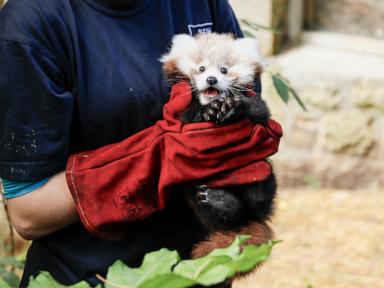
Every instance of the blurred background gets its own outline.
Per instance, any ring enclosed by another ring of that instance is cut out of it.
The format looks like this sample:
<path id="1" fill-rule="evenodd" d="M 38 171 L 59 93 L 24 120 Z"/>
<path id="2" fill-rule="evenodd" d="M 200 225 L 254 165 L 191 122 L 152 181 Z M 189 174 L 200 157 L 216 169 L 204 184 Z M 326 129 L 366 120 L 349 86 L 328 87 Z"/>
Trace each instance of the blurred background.
<path id="1" fill-rule="evenodd" d="M 234 284 L 236 288 L 311 287 L 353 288 L 358 287 L 384 287 L 384 245 L 380 244 L 384 235 L 384 1 L 376 0 L 230 0 L 245 32 L 258 38 L 268 65 L 263 77 L 263 96 L 270 106 L 273 117 L 282 123 L 285 132 L 278 155 L 272 157 L 279 184 L 279 196 L 276 213 L 272 224 L 277 238 L 285 241 L 275 247 L 271 258 L 254 274 Z M 5 212 L 1 204 L 0 217 L 0 259 L 15 253 L 21 260 L 28 244 L 15 235 L 15 241 L 11 240 Z M 282 74 L 306 105 L 307 111 L 303 110 L 293 98 L 286 105 L 277 94 L 271 75 Z M 0 272 L 3 264 L 0 260 Z"/>
<path id="2" fill-rule="evenodd" d="M 279 182 L 279 196 L 276 214 L 272 224 L 277 238 L 284 241 L 275 248 L 269 261 L 255 274 L 238 283 L 233 287 L 261 287 L 265 288 L 282 287 L 326 287 L 339 288 L 368 287 L 384 287 L 384 245 L 380 244 L 384 235 L 384 1 L 363 0 L 230 0 L 244 30 L 256 36 L 267 59 L 267 67 L 263 77 L 263 97 L 267 100 L 273 115 L 283 126 L 285 132 L 278 154 L 272 159 Z M 304 111 L 291 96 L 287 106 L 276 93 L 270 73 L 279 73 L 284 76 L 303 101 L 308 111 Z"/>

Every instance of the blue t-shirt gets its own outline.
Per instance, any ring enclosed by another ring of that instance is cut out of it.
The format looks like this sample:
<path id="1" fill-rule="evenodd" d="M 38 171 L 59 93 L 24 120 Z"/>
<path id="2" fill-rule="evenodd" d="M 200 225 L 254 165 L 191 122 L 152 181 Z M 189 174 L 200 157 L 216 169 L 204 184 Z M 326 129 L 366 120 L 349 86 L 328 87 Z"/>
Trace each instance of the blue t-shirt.
<path id="1" fill-rule="evenodd" d="M 22 196 L 30 193 L 43 186 L 44 184 L 48 182 L 49 178 L 45 178 L 45 179 L 39 181 L 23 182 L 15 181 L 11 181 L 4 179 L 3 178 L 1 182 L 3 190 L 3 195 L 5 199 L 10 199 Z"/>
<path id="2" fill-rule="evenodd" d="M 65 168 L 68 156 L 72 153 L 120 141 L 136 132 L 154 124 L 162 115 L 162 107 L 168 98 L 169 88 L 163 77 L 158 59 L 167 49 L 174 34 L 182 33 L 195 34 L 201 32 L 231 32 L 239 36 L 241 32 L 227 0 L 139 0 L 127 5 L 119 5 L 117 0 L 10 0 L 0 12 L 0 178 L 15 181 L 36 181 L 49 177 Z M 96 273 L 104 274 L 108 266 L 119 258 L 130 265 L 138 265 L 146 252 L 165 247 L 178 250 L 183 256 L 187 256 L 193 244 L 200 239 L 204 232 L 183 202 L 175 197 L 177 205 L 171 204 L 169 208 L 142 222 L 131 224 L 127 239 L 118 243 L 114 243 L 99 239 L 89 234 L 80 223 L 73 225 L 33 242 L 28 254 L 22 286 L 26 285 L 28 277 L 44 270 L 51 272 L 61 283 L 70 284 L 84 279 L 93 284 L 98 282 L 95 277 Z"/>

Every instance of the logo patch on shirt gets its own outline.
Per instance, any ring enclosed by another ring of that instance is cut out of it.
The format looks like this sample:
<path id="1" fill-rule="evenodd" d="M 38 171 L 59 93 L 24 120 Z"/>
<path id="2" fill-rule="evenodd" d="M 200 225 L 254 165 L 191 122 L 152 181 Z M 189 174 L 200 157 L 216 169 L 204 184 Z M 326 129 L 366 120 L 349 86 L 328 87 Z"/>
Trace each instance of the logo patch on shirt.
<path id="1" fill-rule="evenodd" d="M 206 22 L 208 23 L 196 24 L 189 24 L 188 27 L 189 32 L 191 36 L 193 36 L 197 34 L 211 33 L 212 32 L 212 28 L 213 24 L 212 22 Z"/>

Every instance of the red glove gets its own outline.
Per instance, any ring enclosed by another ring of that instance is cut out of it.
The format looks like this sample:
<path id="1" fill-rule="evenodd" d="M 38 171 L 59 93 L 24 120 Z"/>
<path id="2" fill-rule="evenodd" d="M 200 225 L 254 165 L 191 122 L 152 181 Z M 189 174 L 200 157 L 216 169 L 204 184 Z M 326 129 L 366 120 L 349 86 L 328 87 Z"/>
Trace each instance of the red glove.
<path id="1" fill-rule="evenodd" d="M 95 150 L 79 153 L 71 156 L 68 161 L 66 173 L 67 180 L 81 219 L 87 229 L 92 233 L 100 237 L 112 240 L 121 238 L 124 234 L 124 223 L 145 219 L 155 212 L 166 207 L 168 196 L 178 185 L 202 180 L 212 187 L 246 184 L 264 180 L 271 172 L 270 166 L 264 159 L 277 151 L 280 138 L 282 134 L 280 125 L 271 119 L 266 126 L 255 125 L 248 119 L 235 124 L 218 126 L 210 122 L 187 124 L 183 125 L 178 118 L 188 106 L 192 98 L 191 86 L 186 82 L 181 82 L 173 86 L 170 100 L 163 108 L 164 120 L 160 120 L 154 125 L 118 143 L 105 146 Z"/>

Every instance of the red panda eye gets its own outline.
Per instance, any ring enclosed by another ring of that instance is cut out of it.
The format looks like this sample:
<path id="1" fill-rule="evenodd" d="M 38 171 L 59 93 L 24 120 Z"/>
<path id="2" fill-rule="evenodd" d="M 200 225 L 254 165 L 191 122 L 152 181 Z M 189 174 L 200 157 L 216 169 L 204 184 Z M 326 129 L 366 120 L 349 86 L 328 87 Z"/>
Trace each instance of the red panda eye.
<path id="1" fill-rule="evenodd" d="M 227 74 L 228 73 L 228 69 L 224 67 L 222 67 L 220 71 L 221 71 L 222 74 Z"/>
<path id="2" fill-rule="evenodd" d="M 204 66 L 200 66 L 199 69 L 200 72 L 204 72 L 205 71 L 205 67 Z"/>

